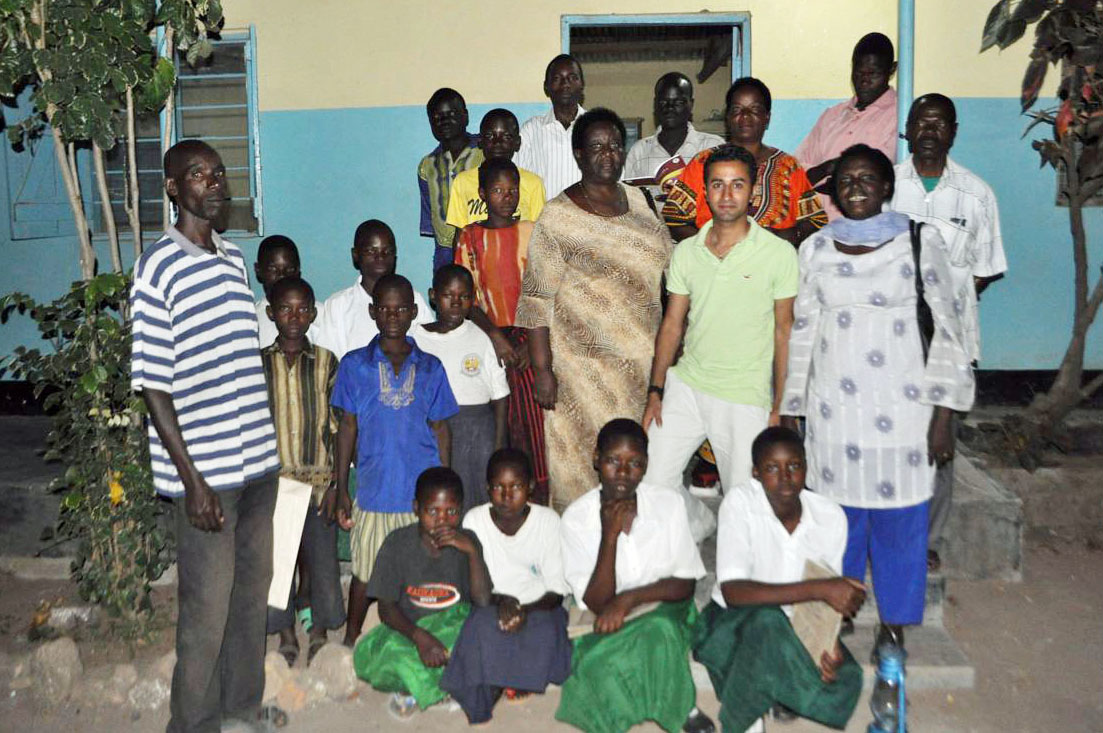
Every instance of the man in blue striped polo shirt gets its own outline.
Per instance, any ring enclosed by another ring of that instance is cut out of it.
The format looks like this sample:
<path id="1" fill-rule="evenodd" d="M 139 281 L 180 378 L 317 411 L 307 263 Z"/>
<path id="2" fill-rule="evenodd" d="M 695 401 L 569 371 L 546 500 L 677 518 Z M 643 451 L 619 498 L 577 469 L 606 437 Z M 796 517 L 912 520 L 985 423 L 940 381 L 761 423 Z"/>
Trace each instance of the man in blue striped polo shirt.
<path id="1" fill-rule="evenodd" d="M 176 645 L 177 659 L 172 682 L 169 731 L 251 730 L 257 723 L 264 683 L 266 600 L 272 572 L 272 516 L 276 498 L 279 462 L 258 343 L 257 322 L 243 254 L 215 232 L 229 207 L 226 171 L 217 153 L 202 141 L 185 140 L 172 147 L 164 156 L 165 188 L 180 213 L 163 238 L 145 251 L 136 265 L 131 300 L 133 325 L 132 387 L 143 395 L 150 416 L 149 437 L 154 486 L 159 493 L 174 500 L 179 583 Z"/>

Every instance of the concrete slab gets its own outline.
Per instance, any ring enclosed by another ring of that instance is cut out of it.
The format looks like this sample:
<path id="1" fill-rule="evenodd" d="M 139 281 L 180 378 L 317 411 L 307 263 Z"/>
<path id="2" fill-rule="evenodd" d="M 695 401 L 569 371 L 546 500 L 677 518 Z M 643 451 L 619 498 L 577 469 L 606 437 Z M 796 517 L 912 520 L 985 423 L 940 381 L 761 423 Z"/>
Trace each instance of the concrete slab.
<path id="1" fill-rule="evenodd" d="M 1019 582 L 1022 578 L 1023 506 L 1019 498 L 991 475 L 977 466 L 975 458 L 961 445 L 954 462 L 955 480 L 953 502 L 944 535 L 941 552 L 943 574 L 948 578 L 973 580 L 996 579 Z"/>
<path id="2" fill-rule="evenodd" d="M 71 568 L 74 558 L 70 557 L 34 557 L 7 555 L 1 555 L 0 560 L 0 571 L 10 573 L 23 580 L 68 580 L 71 576 Z"/>

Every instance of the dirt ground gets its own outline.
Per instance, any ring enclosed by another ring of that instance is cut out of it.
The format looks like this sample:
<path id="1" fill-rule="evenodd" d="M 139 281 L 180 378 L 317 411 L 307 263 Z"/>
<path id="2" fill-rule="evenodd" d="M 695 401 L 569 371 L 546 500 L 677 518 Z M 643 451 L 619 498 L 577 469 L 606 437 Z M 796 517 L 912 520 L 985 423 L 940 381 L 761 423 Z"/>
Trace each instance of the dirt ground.
<path id="1" fill-rule="evenodd" d="M 1103 684 L 1099 662 L 1103 655 L 1103 553 L 1084 544 L 1059 541 L 1028 546 L 1022 583 L 950 581 L 946 625 L 976 667 L 977 686 L 971 691 L 913 691 L 910 695 L 910 729 L 916 731 L 1103 731 Z M 119 708 L 81 709 L 71 704 L 50 710 L 37 709 L 26 692 L 0 695 L 0 730 L 107 733 L 117 731 L 162 731 L 167 721 L 167 711 L 135 717 Z M 352 702 L 323 704 L 294 715 L 286 731 L 387 730 L 434 731 L 461 730 L 467 727 L 462 713 L 430 710 L 403 724 L 390 719 L 384 709 L 386 697 L 364 686 Z M 11 659 L 30 648 L 22 633 L 37 601 L 73 594 L 70 584 L 22 581 L 0 574 L 0 690 L 6 690 Z M 502 704 L 489 727 L 500 730 L 548 731 L 569 729 L 552 719 L 559 694 L 556 689 L 523 703 Z M 170 646 L 171 628 L 164 628 L 152 643 L 133 648 L 96 638 L 81 640 L 81 651 L 87 669 L 133 657 L 139 665 L 162 654 Z M 870 719 L 865 695 L 847 731 L 864 731 Z M 719 707 L 713 694 L 701 691 L 698 705 L 713 716 Z M 804 721 L 784 726 L 791 733 L 827 730 Z M 639 730 L 658 730 L 652 725 Z"/>

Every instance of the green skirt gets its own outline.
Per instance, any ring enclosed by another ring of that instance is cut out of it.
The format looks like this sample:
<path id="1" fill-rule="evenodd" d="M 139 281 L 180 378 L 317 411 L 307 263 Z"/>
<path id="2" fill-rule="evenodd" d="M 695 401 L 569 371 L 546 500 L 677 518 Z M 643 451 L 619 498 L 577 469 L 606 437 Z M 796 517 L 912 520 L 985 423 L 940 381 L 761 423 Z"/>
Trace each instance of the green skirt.
<path id="1" fill-rule="evenodd" d="M 670 733 L 680 730 L 695 703 L 696 691 L 689 667 L 689 651 L 693 625 L 697 616 L 696 607 L 691 599 L 678 603 L 664 603 L 654 610 L 625 624 L 621 630 L 612 634 L 591 633 L 574 640 L 571 675 L 564 684 L 555 718 L 590 733 L 622 733 L 635 725 L 651 720 Z"/>
<path id="2" fill-rule="evenodd" d="M 358 676 L 380 691 L 407 693 L 415 698 L 420 708 L 424 709 L 443 700 L 447 694 L 438 685 L 446 667 L 430 668 L 423 665 L 414 642 L 384 624 L 380 624 L 359 640 L 354 651 L 353 664 Z M 417 621 L 417 625 L 431 634 L 451 651 L 470 610 L 469 603 L 460 603 L 446 610 L 428 615 Z"/>
<path id="3" fill-rule="evenodd" d="M 788 618 L 778 606 L 750 606 L 724 609 L 713 601 L 702 612 L 695 631 L 694 658 L 705 666 L 721 705 L 720 718 L 724 732 L 742 733 L 767 712 L 774 703 L 779 703 L 800 715 L 837 729 L 843 729 L 853 712 L 862 689 L 862 671 L 845 646 L 841 646 L 844 658 L 834 683 L 826 684 L 821 680 L 819 668 L 796 635 Z"/>

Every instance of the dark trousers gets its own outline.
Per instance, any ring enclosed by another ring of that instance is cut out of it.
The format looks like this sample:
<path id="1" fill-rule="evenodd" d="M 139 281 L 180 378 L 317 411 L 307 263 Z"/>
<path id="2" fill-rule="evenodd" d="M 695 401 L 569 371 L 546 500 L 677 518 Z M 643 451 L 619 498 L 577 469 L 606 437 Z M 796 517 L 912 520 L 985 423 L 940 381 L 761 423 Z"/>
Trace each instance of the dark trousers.
<path id="1" fill-rule="evenodd" d="M 337 554 L 337 523 L 328 523 L 319 515 L 316 507 L 312 504 L 307 509 L 300 547 L 310 574 L 310 604 L 313 624 L 320 629 L 337 629 L 345 623 L 345 611 L 340 578 L 340 569 Z M 267 610 L 267 633 L 271 634 L 294 626 L 295 621 L 294 602 L 296 584 L 292 583 L 287 608 L 281 609 L 269 606 Z"/>
<path id="2" fill-rule="evenodd" d="M 176 639 L 177 660 L 172 679 L 169 732 L 219 731 L 224 718 L 253 719 L 261 704 L 264 684 L 265 612 L 272 571 L 272 520 L 277 492 L 277 473 L 251 481 L 239 489 L 217 492 L 225 521 L 219 532 L 202 532 L 189 523 L 183 497 L 175 500 L 179 608 Z"/>

